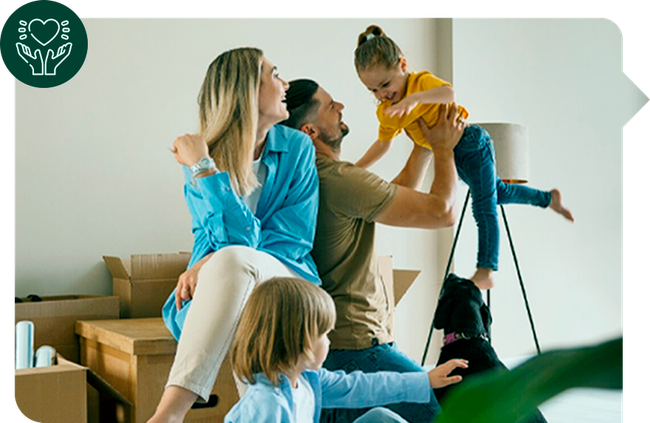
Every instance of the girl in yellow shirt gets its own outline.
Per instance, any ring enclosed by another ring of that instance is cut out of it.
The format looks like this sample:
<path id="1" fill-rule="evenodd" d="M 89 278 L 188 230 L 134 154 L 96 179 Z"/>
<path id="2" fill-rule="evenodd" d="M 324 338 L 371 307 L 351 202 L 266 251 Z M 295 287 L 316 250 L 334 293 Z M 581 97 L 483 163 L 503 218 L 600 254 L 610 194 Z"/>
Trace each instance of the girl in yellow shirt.
<path id="1" fill-rule="evenodd" d="M 420 131 L 417 121 L 421 117 L 429 127 L 437 123 L 440 104 L 455 102 L 454 91 L 450 84 L 427 71 L 408 72 L 406 59 L 397 44 L 385 34 L 380 27 L 372 25 L 359 35 L 357 48 L 355 52 L 355 66 L 360 80 L 374 95 L 381 102 L 377 109 L 379 124 L 378 139 L 355 165 L 365 168 L 369 167 L 387 153 L 394 137 L 403 130 L 418 145 L 431 149 Z M 542 191 L 521 185 L 504 183 L 496 174 L 493 144 L 488 132 L 477 125 L 469 125 L 454 150 L 456 168 L 460 177 L 469 187 L 472 198 L 472 210 L 478 229 L 478 239 L 477 270 L 471 278 L 480 289 L 489 289 L 494 285 L 492 273 L 498 269 L 499 233 L 496 206 L 500 204 L 516 203 L 533 205 L 554 210 L 570 221 L 574 220 L 570 211 L 563 206 L 559 190 Z M 459 106 L 460 116 L 464 121 L 469 115 L 467 110 Z"/>

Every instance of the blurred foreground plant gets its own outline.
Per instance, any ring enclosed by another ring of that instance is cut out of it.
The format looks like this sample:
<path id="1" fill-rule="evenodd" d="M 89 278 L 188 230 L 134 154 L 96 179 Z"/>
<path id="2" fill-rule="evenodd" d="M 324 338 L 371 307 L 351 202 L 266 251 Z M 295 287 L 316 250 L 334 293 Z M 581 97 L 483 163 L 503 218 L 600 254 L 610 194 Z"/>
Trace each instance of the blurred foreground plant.
<path id="1" fill-rule="evenodd" d="M 605 343 L 589 347 L 552 351 L 539 355 L 510 371 L 497 371 L 463 382 L 445 397 L 442 404 L 443 412 L 434 423 L 514 423 L 523 422 L 535 412 L 537 406 L 554 396 L 570 388 L 583 387 L 613 389 L 622 389 L 623 371 L 623 351 L 622 337 Z"/>

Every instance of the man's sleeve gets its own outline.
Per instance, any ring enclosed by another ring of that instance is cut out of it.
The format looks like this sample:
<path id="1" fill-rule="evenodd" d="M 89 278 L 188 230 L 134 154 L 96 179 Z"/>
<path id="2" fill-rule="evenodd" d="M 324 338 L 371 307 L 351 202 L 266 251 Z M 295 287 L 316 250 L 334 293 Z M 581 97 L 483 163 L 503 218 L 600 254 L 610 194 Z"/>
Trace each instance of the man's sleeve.
<path id="1" fill-rule="evenodd" d="M 397 186 L 390 184 L 375 174 L 350 163 L 344 162 L 331 172 L 323 183 L 322 189 L 329 191 L 326 196 L 329 208 L 348 217 L 361 218 L 371 223 L 393 200 L 397 190 Z"/>

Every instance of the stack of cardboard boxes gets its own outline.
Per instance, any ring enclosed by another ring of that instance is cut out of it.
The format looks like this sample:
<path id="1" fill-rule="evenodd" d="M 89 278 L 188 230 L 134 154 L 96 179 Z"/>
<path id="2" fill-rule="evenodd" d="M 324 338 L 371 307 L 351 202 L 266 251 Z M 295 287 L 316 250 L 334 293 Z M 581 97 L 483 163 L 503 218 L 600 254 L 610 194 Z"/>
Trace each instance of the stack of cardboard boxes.
<path id="1" fill-rule="evenodd" d="M 97 407 L 99 392 L 105 396 L 123 400 L 120 394 L 102 381 L 87 368 L 79 365 L 80 359 L 79 341 L 74 329 L 77 319 L 115 319 L 119 317 L 119 298 L 115 296 L 56 296 L 42 298 L 38 301 L 26 298 L 15 304 L 15 322 L 26 320 L 34 322 L 34 348 L 44 345 L 54 346 L 58 354 L 58 364 L 54 366 L 15 370 L 15 392 L 16 402 L 23 414 L 35 421 L 45 423 L 86 423 Z M 88 406 L 92 409 L 89 413 Z"/>
<path id="2" fill-rule="evenodd" d="M 16 370 L 16 402 L 27 418 L 44 423 L 110 422 L 145 423 L 157 406 L 172 364 L 177 344 L 160 317 L 163 304 L 175 286 L 179 276 L 186 268 L 190 258 L 189 253 L 133 255 L 128 261 L 105 255 L 104 260 L 113 277 L 113 297 L 80 296 L 47 297 L 41 302 L 27 302 L 16 304 L 16 321 L 31 320 L 35 325 L 35 348 L 46 344 L 55 347 L 61 355 L 57 367 Z M 220 422 L 238 398 L 236 386 L 227 356 L 218 376 L 208 403 L 195 405 L 185 418 L 186 423 Z M 418 271 L 392 270 L 392 257 L 381 257 L 380 268 L 396 305 L 418 275 Z"/>

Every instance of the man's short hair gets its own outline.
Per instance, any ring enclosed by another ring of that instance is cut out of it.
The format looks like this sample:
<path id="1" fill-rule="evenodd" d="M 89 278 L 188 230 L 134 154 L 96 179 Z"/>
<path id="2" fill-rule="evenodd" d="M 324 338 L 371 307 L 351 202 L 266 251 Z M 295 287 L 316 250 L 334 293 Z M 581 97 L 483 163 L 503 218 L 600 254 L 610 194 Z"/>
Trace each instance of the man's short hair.
<path id="1" fill-rule="evenodd" d="M 319 87 L 315 81 L 308 79 L 298 79 L 289 82 L 289 87 L 286 93 L 285 102 L 287 105 L 287 109 L 290 115 L 288 119 L 280 123 L 295 129 L 299 129 L 302 125 L 309 122 L 312 118 L 312 114 L 315 113 L 319 105 L 319 101 L 313 98 Z"/>

